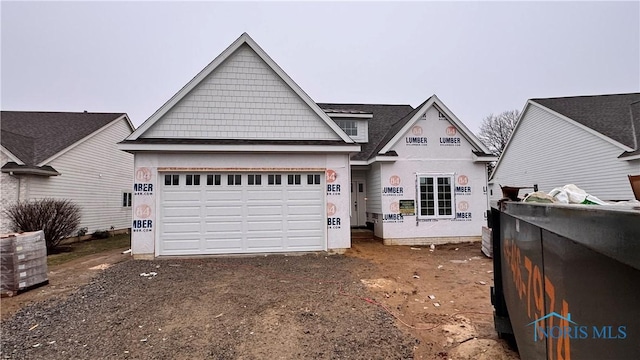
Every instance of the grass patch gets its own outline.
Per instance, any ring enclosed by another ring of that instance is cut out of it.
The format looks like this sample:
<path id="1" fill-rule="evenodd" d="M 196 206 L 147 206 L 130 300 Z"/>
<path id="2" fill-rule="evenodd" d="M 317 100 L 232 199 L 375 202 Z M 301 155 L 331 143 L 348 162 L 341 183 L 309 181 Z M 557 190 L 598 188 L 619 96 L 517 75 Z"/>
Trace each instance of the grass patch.
<path id="1" fill-rule="evenodd" d="M 56 253 L 48 255 L 47 260 L 47 265 L 50 266 L 59 265 L 84 256 L 95 254 L 114 249 L 126 249 L 130 248 L 130 234 L 120 234 L 109 238 L 89 240 L 62 246 L 56 249 Z"/>

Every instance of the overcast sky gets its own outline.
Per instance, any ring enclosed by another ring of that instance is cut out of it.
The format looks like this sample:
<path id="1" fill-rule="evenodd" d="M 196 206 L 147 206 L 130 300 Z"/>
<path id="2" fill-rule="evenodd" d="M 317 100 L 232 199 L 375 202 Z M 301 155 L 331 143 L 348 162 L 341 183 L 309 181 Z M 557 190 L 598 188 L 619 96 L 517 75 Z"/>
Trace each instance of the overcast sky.
<path id="1" fill-rule="evenodd" d="M 487 114 L 522 108 L 528 98 L 635 92 L 640 92 L 640 2 L 300 2 L 179 2 L 1 2 L 1 110 L 126 112 L 137 127 L 245 31 L 317 102 L 410 104 L 415 107 L 435 93 L 474 133 Z"/>

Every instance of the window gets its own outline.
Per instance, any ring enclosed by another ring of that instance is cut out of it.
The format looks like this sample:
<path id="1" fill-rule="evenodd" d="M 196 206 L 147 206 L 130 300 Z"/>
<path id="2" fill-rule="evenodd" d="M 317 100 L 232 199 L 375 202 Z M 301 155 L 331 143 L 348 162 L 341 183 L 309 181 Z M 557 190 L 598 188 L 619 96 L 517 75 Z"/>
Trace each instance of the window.
<path id="1" fill-rule="evenodd" d="M 221 185 L 221 175 L 217 174 L 213 175 L 209 174 L 211 175 L 207 175 L 207 185 Z"/>
<path id="2" fill-rule="evenodd" d="M 188 174 L 186 176 L 186 185 L 200 185 L 200 175 L 196 175 Z"/>
<path id="3" fill-rule="evenodd" d="M 124 192 L 122 198 L 122 206 L 125 207 L 131 207 L 132 205 L 132 193 L 130 192 Z"/>
<path id="4" fill-rule="evenodd" d="M 165 185 L 169 186 L 172 185 L 179 185 L 179 175 L 165 175 Z"/>
<path id="5" fill-rule="evenodd" d="M 281 175 L 277 174 L 269 174 L 268 177 L 268 185 L 281 185 Z"/>
<path id="6" fill-rule="evenodd" d="M 347 135 L 352 136 L 358 136 L 357 121 L 355 120 L 345 120 L 339 119 L 341 120 L 335 120 L 336 123 Z"/>
<path id="7" fill-rule="evenodd" d="M 300 185 L 301 183 L 301 175 L 299 174 L 289 174 L 288 177 L 288 184 L 291 185 Z"/>
<path id="8" fill-rule="evenodd" d="M 237 174 L 229 174 L 228 177 L 228 185 L 241 185 L 241 175 Z"/>
<path id="9" fill-rule="evenodd" d="M 307 184 L 320 184 L 320 175 L 316 174 L 308 174 L 307 177 Z"/>
<path id="10" fill-rule="evenodd" d="M 257 174 L 258 175 L 249 174 L 248 177 L 248 185 L 261 185 L 261 175 Z"/>
<path id="11" fill-rule="evenodd" d="M 419 193 L 418 205 L 419 209 L 418 218 L 451 218 L 455 217 L 453 205 L 453 175 L 418 175 Z"/>

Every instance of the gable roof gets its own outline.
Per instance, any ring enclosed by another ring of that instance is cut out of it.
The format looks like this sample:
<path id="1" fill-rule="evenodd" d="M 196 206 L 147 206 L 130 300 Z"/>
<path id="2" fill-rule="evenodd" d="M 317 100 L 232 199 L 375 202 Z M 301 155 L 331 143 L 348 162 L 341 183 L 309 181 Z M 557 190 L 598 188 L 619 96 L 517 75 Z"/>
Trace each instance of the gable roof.
<path id="1" fill-rule="evenodd" d="M 551 98 L 533 99 L 530 100 L 575 121 L 619 143 L 632 149 L 638 149 L 638 133 L 640 129 L 640 119 L 632 114 L 632 103 L 640 101 L 640 93 L 600 95 Z"/>
<path id="2" fill-rule="evenodd" d="M 125 113 L 99 113 L 77 112 L 39 112 L 17 111 L 1 111 L 0 115 L 1 119 L 1 145 L 24 164 L 18 165 L 40 166 L 42 162 L 48 159 L 117 119 L 124 117 L 134 130 Z"/>
<path id="3" fill-rule="evenodd" d="M 476 150 L 472 153 L 483 161 L 495 161 L 489 151 L 465 125 L 438 99 L 436 95 L 432 95 L 415 109 L 408 105 L 360 104 L 350 104 L 318 103 L 320 107 L 327 112 L 360 113 L 368 113 L 373 114 L 373 118 L 367 120 L 369 129 L 369 136 L 368 143 L 361 144 L 362 148 L 361 152 L 355 155 L 350 159 L 358 161 L 366 161 L 379 155 L 396 156 L 395 152 L 389 149 L 396 143 L 398 137 L 402 136 L 426 111 L 431 105 L 447 116 L 451 123 L 457 127 L 461 134 L 471 145 Z"/>
<path id="4" fill-rule="evenodd" d="M 629 93 L 625 94 L 614 94 L 532 99 L 528 100 L 520 114 L 515 127 L 504 149 L 503 154 L 508 151 L 515 133 L 519 128 L 521 120 L 530 106 L 534 104 L 576 123 L 589 131 L 595 132 L 601 137 L 621 147 L 625 150 L 619 157 L 628 160 L 640 158 L 640 93 Z M 489 182 L 493 179 L 502 162 L 501 155 L 489 178 Z"/>
<path id="5" fill-rule="evenodd" d="M 349 114 L 373 114 L 372 118 L 366 120 L 368 124 L 368 143 L 361 143 L 361 151 L 353 156 L 351 160 L 367 160 L 373 156 L 375 156 L 378 145 L 393 126 L 396 123 L 414 110 L 410 105 L 361 104 L 346 104 L 324 103 L 318 103 L 319 107 L 325 111 L 338 112 Z"/>
<path id="6" fill-rule="evenodd" d="M 243 45 L 246 45 L 258 55 L 267 65 L 272 70 L 285 82 L 308 107 L 346 143 L 355 143 L 336 123 L 332 121 L 326 113 L 320 109 L 316 103 L 289 77 L 276 62 L 272 60 L 269 56 L 247 33 L 244 33 L 237 39 L 181 89 L 148 119 L 133 133 L 125 140 L 129 141 L 138 139 L 158 121 L 202 82 Z"/>
<path id="7" fill-rule="evenodd" d="M 446 106 L 436 95 L 432 95 L 413 111 L 400 120 L 390 129 L 388 133 L 378 146 L 376 150 L 376 154 L 382 154 L 388 152 L 401 136 L 405 133 L 426 113 L 427 109 L 433 106 L 439 111 L 444 114 L 451 124 L 456 127 L 459 132 L 469 143 L 474 149 L 474 155 L 482 154 L 482 161 L 488 161 L 492 156 L 487 148 Z"/>

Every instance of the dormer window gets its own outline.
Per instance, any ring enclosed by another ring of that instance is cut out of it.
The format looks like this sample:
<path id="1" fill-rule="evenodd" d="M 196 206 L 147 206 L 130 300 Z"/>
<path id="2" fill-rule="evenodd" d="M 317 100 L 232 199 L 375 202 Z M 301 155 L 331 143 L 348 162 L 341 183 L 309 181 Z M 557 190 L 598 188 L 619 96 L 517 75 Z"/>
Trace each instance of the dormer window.
<path id="1" fill-rule="evenodd" d="M 368 120 L 373 119 L 373 114 L 367 112 L 356 110 L 323 109 L 327 114 L 353 141 L 360 143 L 368 143 Z"/>
<path id="2" fill-rule="evenodd" d="M 357 137 L 358 135 L 358 131 L 357 122 L 356 120 L 352 120 L 336 119 L 335 121 L 336 123 L 348 136 L 353 137 Z"/>

